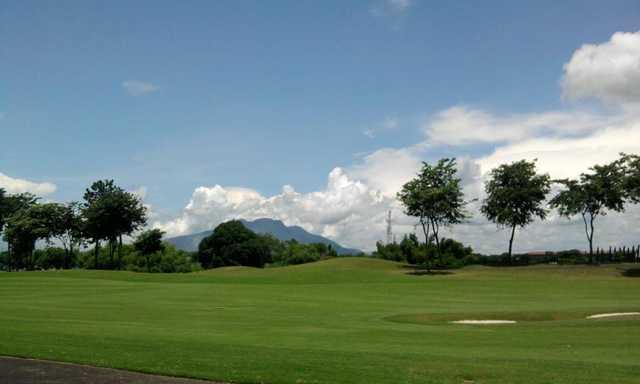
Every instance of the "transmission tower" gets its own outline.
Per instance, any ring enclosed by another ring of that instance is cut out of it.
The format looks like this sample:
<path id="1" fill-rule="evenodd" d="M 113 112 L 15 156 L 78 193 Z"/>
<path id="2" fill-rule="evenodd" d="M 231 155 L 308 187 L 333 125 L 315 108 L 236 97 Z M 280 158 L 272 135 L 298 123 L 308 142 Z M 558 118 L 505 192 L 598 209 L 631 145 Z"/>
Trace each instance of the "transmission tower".
<path id="1" fill-rule="evenodd" d="M 386 220 L 387 226 L 386 235 L 387 239 L 386 240 L 387 244 L 391 244 L 393 240 L 392 225 L 391 214 L 391 210 L 388 211 L 388 216 Z"/>

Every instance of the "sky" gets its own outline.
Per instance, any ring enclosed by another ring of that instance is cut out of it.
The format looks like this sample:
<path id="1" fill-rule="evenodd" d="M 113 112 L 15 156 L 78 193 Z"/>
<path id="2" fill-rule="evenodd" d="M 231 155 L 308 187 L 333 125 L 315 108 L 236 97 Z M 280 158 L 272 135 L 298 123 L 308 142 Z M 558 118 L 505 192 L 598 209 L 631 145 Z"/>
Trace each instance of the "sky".
<path id="1" fill-rule="evenodd" d="M 555 177 L 575 177 L 595 164 L 611 161 L 622 151 L 640 154 L 640 3 L 636 1 L 537 1 L 533 2 L 382 0 L 360 1 L 165 1 L 5 1 L 0 2 L 0 186 L 12 193 L 30 191 L 52 201 L 79 200 L 89 183 L 106 177 L 141 196 L 150 209 L 149 225 L 165 230 L 168 236 L 202 231 L 232 218 L 272 217 L 331 238 L 346 246 L 370 250 L 385 236 L 384 216 L 391 209 L 397 237 L 414 231 L 415 219 L 404 216 L 395 196 L 401 185 L 415 175 L 422 161 L 432 162 L 442 157 L 457 157 L 467 198 L 482 200 L 487 171 L 503 162 L 537 158 L 539 170 Z M 586 247 L 578 218 L 568 219 L 552 214 L 546 222 L 531 225 L 516 235 L 515 251 Z M 483 252 L 502 252 L 509 234 L 483 219 L 473 203 L 469 222 L 444 231 Z M 597 222 L 595 243 L 603 247 L 640 243 L 640 209 L 631 205 L 623 215 L 611 214 Z"/>

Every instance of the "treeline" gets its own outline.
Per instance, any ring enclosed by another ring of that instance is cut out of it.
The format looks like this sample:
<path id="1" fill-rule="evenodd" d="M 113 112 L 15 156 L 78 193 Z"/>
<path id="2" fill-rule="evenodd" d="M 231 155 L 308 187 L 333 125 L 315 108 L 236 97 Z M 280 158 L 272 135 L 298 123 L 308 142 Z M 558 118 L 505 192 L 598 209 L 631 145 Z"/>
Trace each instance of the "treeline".
<path id="1" fill-rule="evenodd" d="M 95 181 L 85 192 L 82 201 L 66 203 L 43 202 L 37 197 L 28 193 L 8 195 L 4 189 L 0 189 L 0 231 L 9 248 L 0 254 L 0 270 L 68 269 L 75 268 L 124 270 L 154 272 L 188 272 L 208 268 L 236 265 L 260 267 L 300 264 L 338 255 L 333 248 L 324 244 L 301 244 L 293 240 L 283 242 L 269 236 L 255 234 L 238 221 L 232 221 L 219 225 L 210 236 L 203 240 L 197 252 L 185 252 L 162 240 L 164 234 L 160 229 L 141 230 L 147 224 L 147 209 L 138 196 L 116 185 L 113 180 Z M 123 238 L 132 239 L 128 245 L 123 242 Z"/>
<path id="2" fill-rule="evenodd" d="M 138 196 L 119 187 L 111 180 L 95 181 L 85 192 L 82 201 L 66 203 L 41 202 L 39 198 L 28 193 L 10 195 L 0 188 L 0 231 L 9 248 L 0 255 L 0 267 L 7 270 L 16 270 L 55 267 L 60 268 L 125 269 L 155 271 L 181 271 L 232 265 L 262 266 L 299 264 L 337 255 L 333 248 L 320 244 L 304 245 L 292 241 L 282 242 L 268 236 L 257 235 L 234 220 L 217 227 L 212 235 L 202 241 L 196 254 L 181 252 L 162 242 L 162 231 L 150 230 L 138 233 L 147 223 L 147 210 Z M 589 262 L 595 262 L 598 251 L 593 248 L 596 219 L 610 212 L 623 212 L 626 205 L 640 202 L 640 156 L 621 154 L 619 158 L 608 164 L 594 166 L 576 179 L 552 180 L 548 174 L 537 174 L 535 163 L 524 160 L 501 165 L 491 171 L 485 185 L 486 198 L 482 202 L 480 211 L 487 219 L 510 231 L 507 264 L 513 261 L 512 252 L 516 229 L 525 227 L 536 219 L 544 220 L 551 208 L 566 217 L 581 216 L 589 248 Z M 441 228 L 464 222 L 469 218 L 460 180 L 457 176 L 456 160 L 444 158 L 432 165 L 425 162 L 417 176 L 405 184 L 397 196 L 404 207 L 406 214 L 417 218 L 425 239 L 421 244 L 415 236 L 406 236 L 400 244 L 378 245 L 375 255 L 393 260 L 401 260 L 427 266 L 455 266 L 467 263 L 474 257 L 471 249 L 451 239 L 440 239 Z M 559 185 L 559 191 L 548 200 L 552 184 Z M 123 244 L 123 238 L 130 238 L 137 235 L 132 245 Z M 36 250 L 37 243 L 45 243 L 49 249 Z"/>
<path id="3" fill-rule="evenodd" d="M 439 254 L 434 244 L 429 245 L 419 242 L 414 234 L 403 237 L 402 242 L 385 244 L 378 242 L 372 256 L 379 258 L 400 262 L 429 269 L 446 269 L 459 268 L 470 265 L 501 266 L 523 266 L 541 264 L 588 264 L 593 262 L 598 263 L 635 263 L 640 262 L 640 246 L 611 247 L 607 249 L 596 248 L 592 260 L 589 254 L 577 249 L 568 250 L 525 253 L 516 253 L 509 256 L 508 253 L 487 255 L 474 252 L 472 248 L 452 239 L 442 239 L 441 244 L 441 250 Z"/>
<path id="4" fill-rule="evenodd" d="M 640 155 L 621 154 L 615 161 L 602 165 L 595 165 L 576 179 L 552 180 L 548 174 L 537 174 L 535 161 L 523 160 L 499 166 L 491 171 L 485 185 L 486 198 L 482 202 L 480 211 L 487 219 L 510 232 L 506 264 L 513 263 L 512 252 L 516 229 L 525 227 L 536 219 L 544 220 L 551 209 L 556 209 L 560 215 L 570 218 L 577 215 L 582 218 L 589 251 L 589 263 L 595 262 L 594 242 L 595 224 L 597 218 L 611 212 L 623 212 L 626 205 L 640 202 Z M 445 158 L 432 165 L 425 162 L 417 176 L 405 184 L 397 196 L 403 205 L 406 214 L 417 218 L 425 239 L 424 244 L 415 245 L 415 251 L 425 266 L 450 265 L 457 259 L 472 259 L 467 256 L 452 257 L 440 237 L 440 228 L 462 223 L 471 217 L 465 208 L 470 201 L 465 201 L 460 179 L 457 175 L 456 159 Z M 377 254 L 383 257 L 394 257 L 400 244 L 383 245 L 379 244 Z M 559 186 L 559 191 L 549 199 L 550 188 L 555 184 Z M 407 237 L 403 241 L 405 245 L 416 242 Z"/>

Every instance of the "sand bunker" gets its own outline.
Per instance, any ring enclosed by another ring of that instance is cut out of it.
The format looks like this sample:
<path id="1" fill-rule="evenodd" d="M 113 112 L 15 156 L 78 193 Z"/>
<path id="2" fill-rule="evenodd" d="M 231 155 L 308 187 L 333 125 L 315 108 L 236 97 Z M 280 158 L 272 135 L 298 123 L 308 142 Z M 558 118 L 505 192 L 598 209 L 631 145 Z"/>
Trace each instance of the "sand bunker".
<path id="1" fill-rule="evenodd" d="M 585 317 L 588 319 L 595 319 L 612 317 L 627 316 L 636 316 L 640 315 L 640 312 L 623 312 L 619 313 L 609 313 L 597 314 Z"/>
<path id="2" fill-rule="evenodd" d="M 459 324 L 484 325 L 506 324 L 515 324 L 516 322 L 517 321 L 509 320 L 459 320 L 457 321 L 453 321 L 450 323 Z"/>

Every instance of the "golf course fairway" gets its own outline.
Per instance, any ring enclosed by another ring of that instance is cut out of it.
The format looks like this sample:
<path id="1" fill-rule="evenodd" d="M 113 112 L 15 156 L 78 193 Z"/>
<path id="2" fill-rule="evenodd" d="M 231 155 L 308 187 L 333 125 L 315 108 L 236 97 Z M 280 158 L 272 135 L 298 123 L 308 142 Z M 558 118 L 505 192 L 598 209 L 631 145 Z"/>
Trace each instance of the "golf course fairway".
<path id="1" fill-rule="evenodd" d="M 640 312 L 640 278 L 637 273 L 623 273 L 639 265 L 577 266 L 546 265 L 526 267 L 496 268 L 474 266 L 437 274 L 412 274 L 413 270 L 397 263 L 368 258 L 339 258 L 291 267 L 258 269 L 233 267 L 188 274 L 154 274 L 87 270 L 0 273 L 0 355 L 27 357 L 79 363 L 151 373 L 242 383 L 627 383 L 640 383 L 640 315 L 587 319 L 591 314 Z M 473 325 L 451 323 L 460 320 L 511 320 L 517 323 Z"/>

